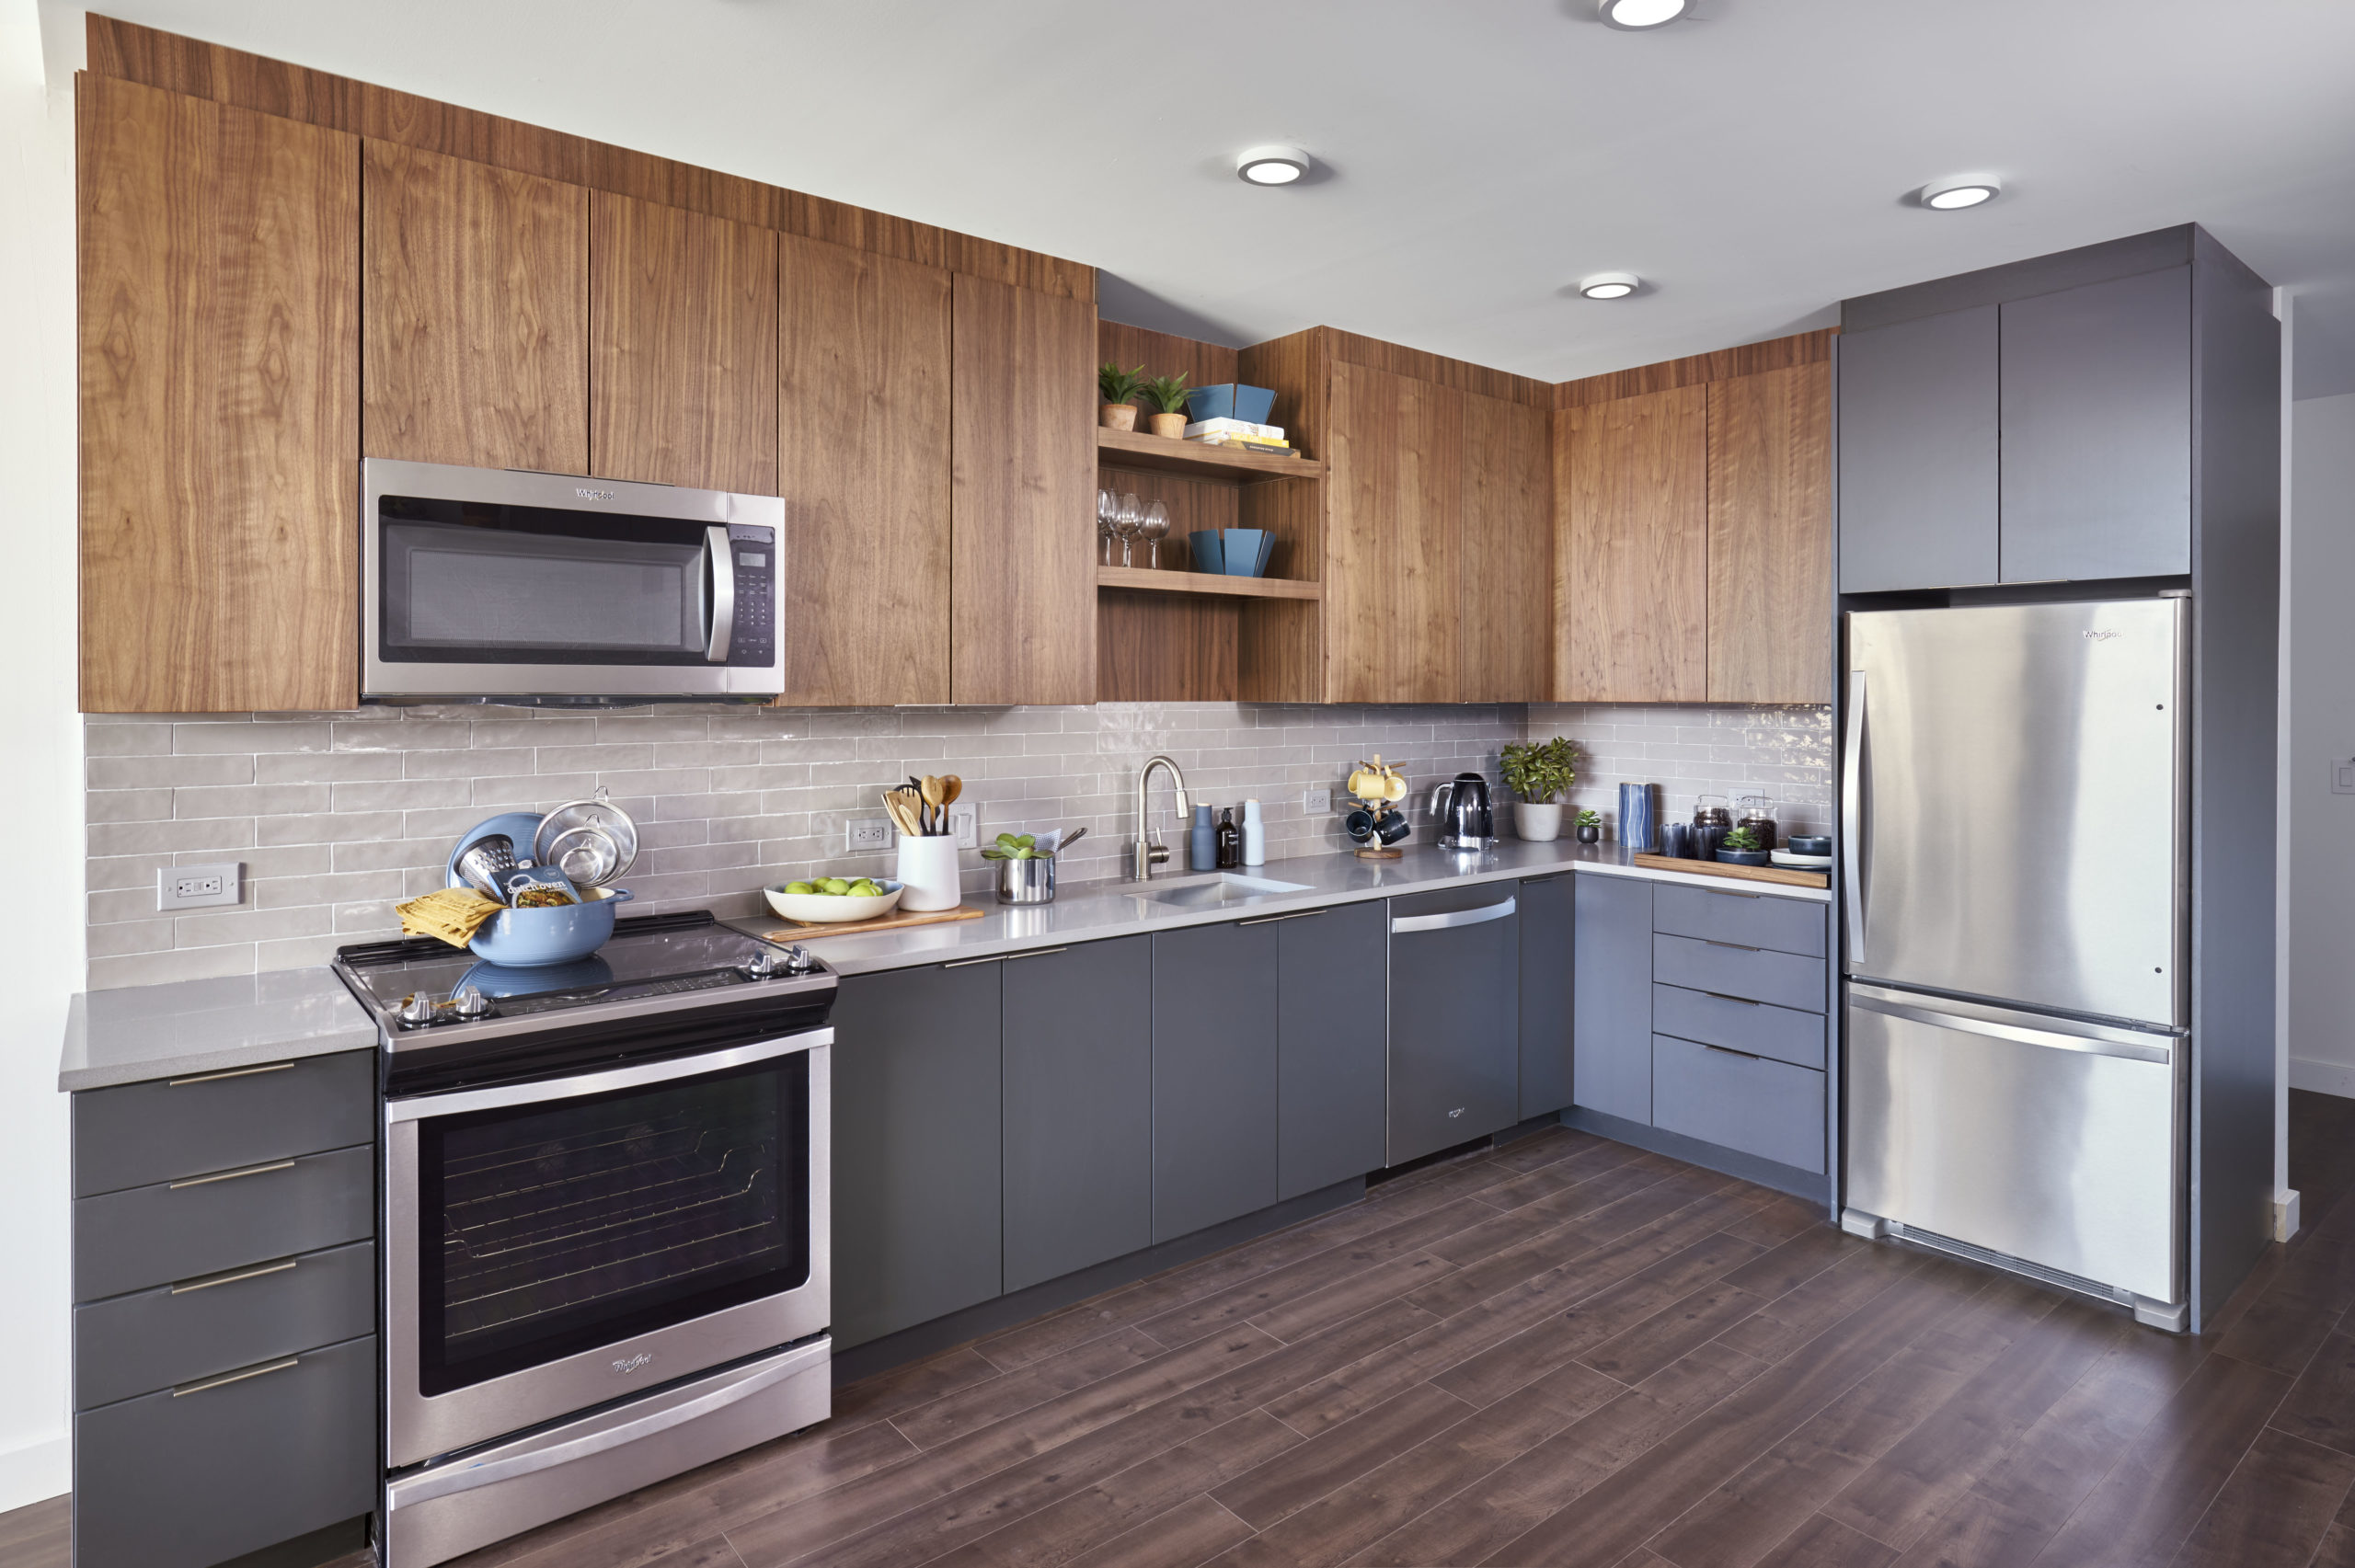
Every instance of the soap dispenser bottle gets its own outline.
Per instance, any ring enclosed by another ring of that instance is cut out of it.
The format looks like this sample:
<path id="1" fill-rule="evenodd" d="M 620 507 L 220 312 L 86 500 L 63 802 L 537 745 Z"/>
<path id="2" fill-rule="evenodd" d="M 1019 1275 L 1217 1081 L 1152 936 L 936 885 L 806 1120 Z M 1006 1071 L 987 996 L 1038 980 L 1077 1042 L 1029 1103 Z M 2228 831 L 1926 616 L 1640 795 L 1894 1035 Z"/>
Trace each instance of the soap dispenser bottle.
<path id="1" fill-rule="evenodd" d="M 1265 864 L 1265 828 L 1260 803 L 1254 797 L 1244 802 L 1244 820 L 1242 826 L 1242 864 L 1248 868 Z"/>
<path id="2" fill-rule="evenodd" d="M 1240 831 L 1233 819 L 1233 807 L 1222 808 L 1221 818 L 1216 830 L 1216 864 L 1219 869 L 1236 868 L 1241 863 Z"/>

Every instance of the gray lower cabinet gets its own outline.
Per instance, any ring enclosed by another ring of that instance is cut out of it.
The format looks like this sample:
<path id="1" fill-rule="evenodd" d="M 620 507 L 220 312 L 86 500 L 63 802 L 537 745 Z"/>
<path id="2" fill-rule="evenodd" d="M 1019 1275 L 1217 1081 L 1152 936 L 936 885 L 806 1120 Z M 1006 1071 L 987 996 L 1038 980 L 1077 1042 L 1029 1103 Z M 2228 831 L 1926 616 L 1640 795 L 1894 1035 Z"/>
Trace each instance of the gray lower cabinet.
<path id="1" fill-rule="evenodd" d="M 1643 1125 L 1652 1122 L 1651 1013 L 1654 884 L 1647 880 L 1604 874 L 1579 874 L 1575 878 L 1575 931 L 1573 955 L 1576 1070 L 1574 1104 Z"/>
<path id="2" fill-rule="evenodd" d="M 1384 1163 L 1385 1100 L 1384 967 L 1388 933 L 1385 904 L 1375 900 L 1273 919 L 1266 923 L 1276 934 L 1278 960 L 1278 1198 L 1291 1198 L 1376 1170 Z"/>
<path id="3" fill-rule="evenodd" d="M 1151 938 L 1140 935 L 1008 957 L 1001 967 L 1004 1288 L 1010 1292 L 1147 1246 L 1152 1240 L 1152 1039 L 1148 1000 L 1153 970 Z"/>
<path id="4" fill-rule="evenodd" d="M 75 1568 L 201 1568 L 335 1526 L 374 1508 L 379 1476 L 376 1437 L 376 1339 L 367 1335 L 81 1412 L 75 1416 Z"/>
<path id="5" fill-rule="evenodd" d="M 376 1134 L 375 1054 L 355 1051 L 131 1084 L 79 1093 L 73 1097 L 75 1196 L 78 1197 L 263 1163 L 293 1150 L 304 1152 L 373 1143 Z"/>
<path id="6" fill-rule="evenodd" d="M 1825 1171 L 1826 1090 L 1824 1073 L 1755 1055 L 1662 1036 L 1655 1037 L 1653 1057 L 1655 1124 L 1660 1127 L 1813 1173 Z"/>
<path id="7" fill-rule="evenodd" d="M 994 961 L 843 977 L 833 1012 L 832 1222 L 833 1328 L 837 1345 L 847 1347 L 995 1297 L 1002 1291 L 1000 967 Z"/>
<path id="8" fill-rule="evenodd" d="M 1510 1127 L 1519 1119 L 1519 921 L 1517 884 L 1502 883 L 1391 898 L 1389 1107 L 1385 1164 L 1397 1165 Z"/>
<path id="9" fill-rule="evenodd" d="M 1997 306 L 1986 304 L 1843 334 L 1838 342 L 1838 589 L 1846 593 L 1991 583 L 1998 579 L 2000 333 Z"/>
<path id="10" fill-rule="evenodd" d="M 1152 934 L 1152 1241 L 1164 1242 L 1274 1204 L 1278 1191 L 1278 923 L 1223 923 Z"/>
<path id="11" fill-rule="evenodd" d="M 372 1236 L 374 1230 L 375 1152 L 372 1144 L 287 1157 L 239 1168 L 82 1198 L 75 1203 L 74 1278 L 76 1299 L 93 1299 Z"/>
<path id="12" fill-rule="evenodd" d="M 1568 1106 L 1573 1097 L 1575 876 L 1565 873 L 1520 880 L 1519 1028 L 1519 1118 L 1524 1120 Z"/>

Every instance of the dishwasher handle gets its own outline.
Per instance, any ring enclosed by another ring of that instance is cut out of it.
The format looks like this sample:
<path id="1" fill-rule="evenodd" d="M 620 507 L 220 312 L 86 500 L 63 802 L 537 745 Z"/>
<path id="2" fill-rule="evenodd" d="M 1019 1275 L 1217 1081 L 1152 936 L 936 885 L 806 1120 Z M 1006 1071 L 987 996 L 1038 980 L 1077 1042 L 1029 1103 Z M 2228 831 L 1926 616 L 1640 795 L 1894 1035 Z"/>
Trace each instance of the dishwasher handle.
<path id="1" fill-rule="evenodd" d="M 1515 914 L 1518 898 L 1510 896 L 1499 903 L 1474 909 L 1423 915 L 1394 916 L 1389 923 L 1392 934 L 1399 934 L 1469 926 L 1506 918 Z"/>

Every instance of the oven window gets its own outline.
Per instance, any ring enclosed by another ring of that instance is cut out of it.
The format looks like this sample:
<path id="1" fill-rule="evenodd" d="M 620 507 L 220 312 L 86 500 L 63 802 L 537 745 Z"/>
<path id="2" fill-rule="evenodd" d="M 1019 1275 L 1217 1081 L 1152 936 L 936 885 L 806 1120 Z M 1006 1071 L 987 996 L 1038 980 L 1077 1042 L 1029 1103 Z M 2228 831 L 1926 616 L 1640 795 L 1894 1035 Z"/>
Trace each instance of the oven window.
<path id="1" fill-rule="evenodd" d="M 556 1102 L 427 1119 L 419 1123 L 419 1391 L 430 1397 L 804 1285 L 810 1276 L 808 1054 L 798 1052 L 700 1078 Z"/>

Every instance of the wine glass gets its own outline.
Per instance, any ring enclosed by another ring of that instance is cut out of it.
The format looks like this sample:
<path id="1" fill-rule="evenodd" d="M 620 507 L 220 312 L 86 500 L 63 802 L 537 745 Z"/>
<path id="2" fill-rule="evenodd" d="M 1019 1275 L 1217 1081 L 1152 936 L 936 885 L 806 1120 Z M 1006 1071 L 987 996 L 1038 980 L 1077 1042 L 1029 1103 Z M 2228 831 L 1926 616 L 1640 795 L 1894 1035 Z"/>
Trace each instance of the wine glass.
<path id="1" fill-rule="evenodd" d="M 1132 566 L 1132 543 L 1138 535 L 1144 511 L 1135 493 L 1125 493 L 1120 498 L 1113 524 L 1114 531 L 1121 543 L 1121 564 L 1124 567 Z"/>
<path id="2" fill-rule="evenodd" d="M 1111 566 L 1111 543 L 1114 536 L 1114 521 L 1117 510 L 1117 503 L 1111 492 L 1099 488 L 1097 508 L 1097 531 L 1104 565 Z"/>
<path id="3" fill-rule="evenodd" d="M 1155 499 L 1150 505 L 1140 525 L 1139 533 L 1149 542 L 1149 566 L 1155 569 L 1159 569 L 1158 543 L 1170 531 L 1171 521 L 1166 506 L 1161 499 Z"/>

